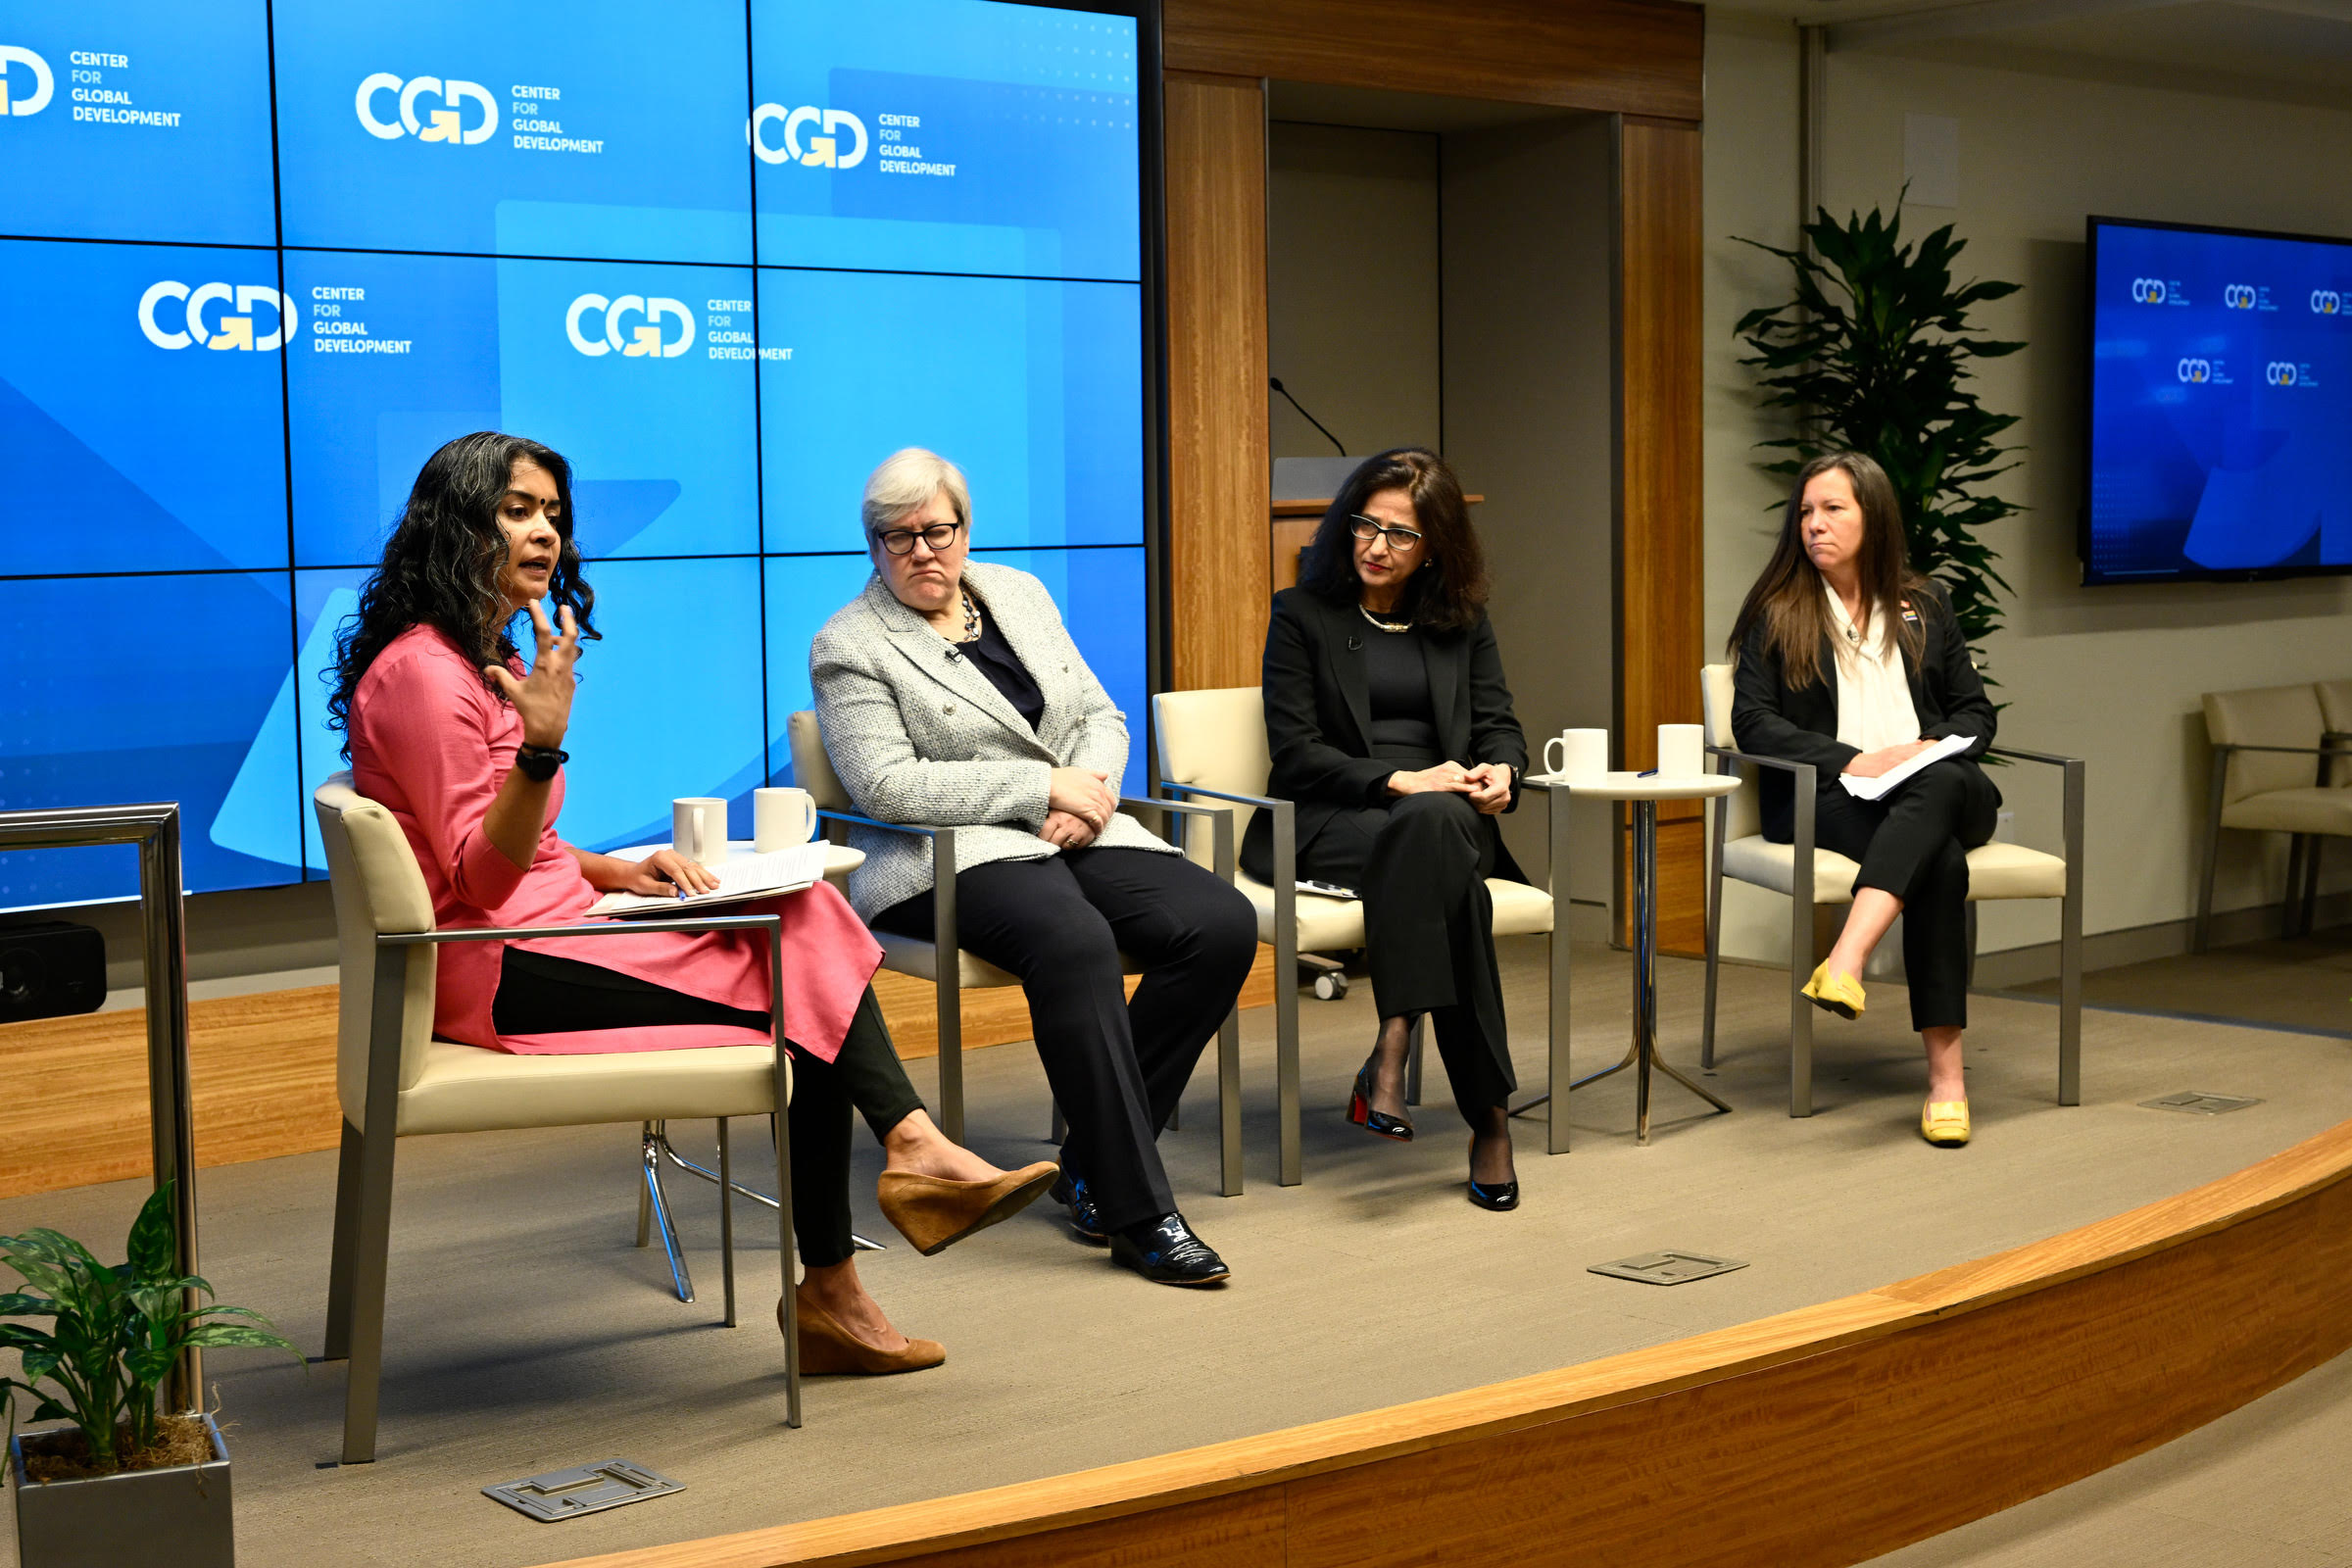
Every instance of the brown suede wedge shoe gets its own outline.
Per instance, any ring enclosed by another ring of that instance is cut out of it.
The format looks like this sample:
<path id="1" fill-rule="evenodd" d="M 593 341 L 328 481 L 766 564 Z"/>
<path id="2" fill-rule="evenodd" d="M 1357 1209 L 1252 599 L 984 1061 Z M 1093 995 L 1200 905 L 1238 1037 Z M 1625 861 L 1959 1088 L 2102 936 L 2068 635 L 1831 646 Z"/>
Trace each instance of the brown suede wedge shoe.
<path id="1" fill-rule="evenodd" d="M 878 1182 L 878 1198 L 882 1213 L 923 1256 L 934 1255 L 952 1244 L 1015 1214 L 1048 1190 L 1059 1173 L 1056 1163 L 1042 1161 L 986 1181 L 957 1181 L 899 1171 L 883 1171 Z"/>
<path id="2" fill-rule="evenodd" d="M 945 1362 L 945 1348 L 937 1342 L 909 1337 L 904 1349 L 895 1352 L 883 1351 L 857 1339 L 810 1298 L 804 1286 L 796 1286 L 800 1371 L 805 1375 L 887 1375 L 926 1369 Z M 784 1320 L 783 1303 L 779 1298 L 777 1314 L 780 1330 Z"/>

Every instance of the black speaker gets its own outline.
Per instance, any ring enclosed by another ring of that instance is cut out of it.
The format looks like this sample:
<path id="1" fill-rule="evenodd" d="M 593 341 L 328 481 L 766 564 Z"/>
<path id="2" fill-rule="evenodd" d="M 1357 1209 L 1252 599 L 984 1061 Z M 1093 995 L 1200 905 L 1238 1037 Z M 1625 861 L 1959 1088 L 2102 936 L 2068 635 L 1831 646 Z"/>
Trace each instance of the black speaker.
<path id="1" fill-rule="evenodd" d="M 101 933 L 88 927 L 64 922 L 45 922 L 0 929 L 0 1023 L 84 1013 L 98 1009 L 107 997 L 106 956 Z"/>

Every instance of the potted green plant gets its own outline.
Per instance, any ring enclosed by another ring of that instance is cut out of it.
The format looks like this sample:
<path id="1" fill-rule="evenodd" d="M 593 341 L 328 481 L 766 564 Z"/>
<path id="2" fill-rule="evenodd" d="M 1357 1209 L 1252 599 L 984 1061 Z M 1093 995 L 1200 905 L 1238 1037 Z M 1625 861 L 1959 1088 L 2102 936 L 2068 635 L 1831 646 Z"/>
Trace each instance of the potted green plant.
<path id="1" fill-rule="evenodd" d="M 24 1568 L 119 1568 L 125 1563 L 169 1560 L 178 1568 L 229 1568 L 233 1563 L 228 1456 L 211 1415 L 160 1412 L 158 1390 L 185 1348 L 263 1346 L 300 1354 L 261 1314 L 238 1306 L 190 1305 L 190 1292 L 212 1296 L 207 1281 L 178 1274 L 171 1182 L 151 1195 L 129 1229 L 125 1262 L 106 1267 L 81 1244 L 52 1229 L 0 1237 L 0 1256 L 29 1287 L 0 1296 L 0 1319 L 49 1319 L 47 1330 L 23 1322 L 0 1322 L 0 1347 L 19 1351 L 22 1377 L 0 1377 L 0 1400 L 8 1404 L 20 1560 Z M 19 1435 L 15 1430 L 20 1398 L 31 1402 L 30 1420 L 65 1420 L 71 1425 Z"/>
<path id="2" fill-rule="evenodd" d="M 1901 243 L 1900 217 L 1851 215 L 1842 225 L 1819 208 L 1803 231 L 1811 253 L 1743 240 L 1788 262 L 1793 273 L 1794 298 L 1747 312 L 1734 327 L 1765 391 L 1763 407 L 1790 409 L 1798 419 L 1796 435 L 1759 444 L 1792 453 L 1764 469 L 1788 477 L 1824 451 L 1850 450 L 1871 456 L 1885 468 L 1900 501 L 1913 565 L 1946 584 L 1957 620 L 1972 650 L 2002 624 L 1995 593 L 2009 588 L 1980 530 L 2024 509 L 1981 488 L 2014 466 L 1998 439 L 2018 418 L 1989 412 L 1969 385 L 1971 361 L 2011 355 L 2027 345 L 1981 336 L 1969 318 L 1978 306 L 2015 294 L 2021 285 L 2002 281 L 1954 282 L 1953 263 L 1965 246 L 1947 223 L 1913 246 Z"/>

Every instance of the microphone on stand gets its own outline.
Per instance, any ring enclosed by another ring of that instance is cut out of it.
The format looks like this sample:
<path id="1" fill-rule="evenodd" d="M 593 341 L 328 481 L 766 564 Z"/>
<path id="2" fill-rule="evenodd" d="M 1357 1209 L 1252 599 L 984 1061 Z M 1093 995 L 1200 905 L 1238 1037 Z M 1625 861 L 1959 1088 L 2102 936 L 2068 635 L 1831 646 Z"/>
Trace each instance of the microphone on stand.
<path id="1" fill-rule="evenodd" d="M 1269 387 L 1275 392 L 1281 395 L 1304 417 L 1331 441 L 1341 456 L 1348 456 L 1345 448 L 1338 438 L 1310 415 L 1286 388 L 1280 378 L 1269 376 Z"/>

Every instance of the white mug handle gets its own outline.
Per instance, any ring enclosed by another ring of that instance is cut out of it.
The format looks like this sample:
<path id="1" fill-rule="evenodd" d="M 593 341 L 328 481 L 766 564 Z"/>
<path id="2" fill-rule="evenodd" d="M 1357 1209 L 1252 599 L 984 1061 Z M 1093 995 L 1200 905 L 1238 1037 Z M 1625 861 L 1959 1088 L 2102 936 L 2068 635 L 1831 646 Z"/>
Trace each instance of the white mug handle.
<path id="1" fill-rule="evenodd" d="M 1546 774 L 1556 776 L 1564 770 L 1566 756 L 1566 736 L 1554 736 L 1546 740 L 1544 744 L 1543 756 Z M 1556 763 L 1552 760 L 1552 750 L 1555 746 L 1561 748 L 1562 757 L 1560 761 Z"/>

